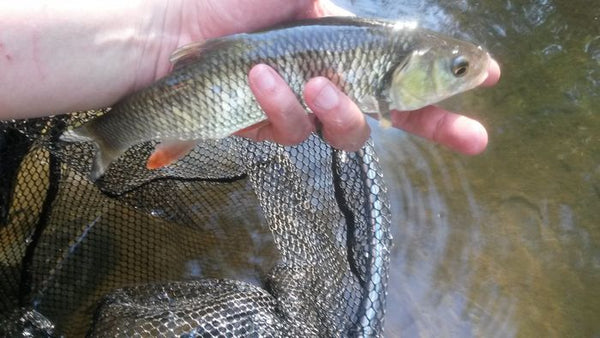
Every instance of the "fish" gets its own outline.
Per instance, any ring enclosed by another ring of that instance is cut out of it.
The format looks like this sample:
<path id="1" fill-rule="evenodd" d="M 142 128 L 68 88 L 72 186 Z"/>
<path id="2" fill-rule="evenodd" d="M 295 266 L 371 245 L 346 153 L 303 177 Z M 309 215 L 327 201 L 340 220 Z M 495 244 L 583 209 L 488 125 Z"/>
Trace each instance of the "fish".
<path id="1" fill-rule="evenodd" d="M 326 17 L 300 21 L 281 26 L 249 33 L 241 33 L 189 44 L 174 51 L 171 57 L 173 68 L 169 74 L 148 87 L 131 94 L 115 104 L 110 111 L 76 128 L 67 130 L 59 138 L 66 142 L 92 142 L 96 151 L 90 175 L 93 181 L 102 176 L 111 163 L 120 157 L 132 146 L 147 141 L 160 141 L 148 162 L 148 168 L 157 168 L 172 163 L 192 150 L 198 140 L 219 139 L 262 122 L 267 118 L 249 87 L 247 76 L 253 65 L 268 64 L 287 82 L 309 114 L 309 109 L 302 97 L 303 86 L 311 78 L 323 76 L 329 79 L 356 103 L 363 113 L 379 119 L 383 125 L 389 125 L 390 110 L 408 111 L 424 107 L 478 86 L 486 79 L 490 54 L 480 46 L 419 27 L 415 22 L 379 20 L 353 17 Z"/>

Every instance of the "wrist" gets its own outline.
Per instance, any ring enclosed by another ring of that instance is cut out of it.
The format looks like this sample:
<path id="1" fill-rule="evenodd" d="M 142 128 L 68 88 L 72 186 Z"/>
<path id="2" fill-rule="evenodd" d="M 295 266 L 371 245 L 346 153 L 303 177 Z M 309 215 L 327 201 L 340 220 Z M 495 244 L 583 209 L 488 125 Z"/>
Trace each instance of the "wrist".
<path id="1" fill-rule="evenodd" d="M 132 39 L 135 51 L 130 54 L 135 56 L 134 64 L 132 66 L 134 70 L 134 80 L 131 87 L 131 92 L 141 89 L 151 84 L 157 80 L 167 75 L 170 71 L 172 66 L 169 60 L 172 52 L 180 46 L 189 43 L 183 33 L 182 29 L 183 1 L 172 1 L 155 0 L 151 1 L 144 1 L 142 6 L 147 8 L 140 11 L 139 22 Z"/>
<path id="2" fill-rule="evenodd" d="M 114 0 L 74 2 L 25 0 L 25 3 L 14 4 L 9 2 L 0 3 L 0 119 L 30 117 L 103 107 L 111 105 L 124 96 L 151 83 L 168 73 L 170 66 L 168 58 L 171 50 L 178 46 L 179 12 L 180 1 L 140 0 L 121 1 Z"/>

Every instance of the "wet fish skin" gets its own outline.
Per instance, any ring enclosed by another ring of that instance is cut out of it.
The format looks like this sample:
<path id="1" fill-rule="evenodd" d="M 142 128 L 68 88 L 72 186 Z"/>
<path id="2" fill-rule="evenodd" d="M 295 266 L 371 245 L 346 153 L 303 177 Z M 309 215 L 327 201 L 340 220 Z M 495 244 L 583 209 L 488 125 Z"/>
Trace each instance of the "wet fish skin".
<path id="1" fill-rule="evenodd" d="M 246 34 L 238 34 L 184 47 L 174 53 L 175 66 L 172 73 L 149 87 L 131 95 L 115 105 L 111 111 L 76 129 L 65 132 L 61 139 L 68 142 L 93 141 L 98 150 L 91 174 L 93 181 L 101 176 L 111 162 L 123 154 L 129 147 L 145 141 L 158 140 L 171 142 L 175 140 L 219 139 L 267 118 L 256 101 L 248 85 L 247 75 L 252 66 L 261 63 L 271 66 L 282 76 L 305 106 L 301 93 L 306 80 L 318 76 L 326 76 L 359 105 L 363 112 L 385 116 L 393 109 L 407 110 L 419 108 L 476 86 L 485 79 L 489 55 L 477 46 L 405 24 L 355 18 L 323 18 L 305 21 L 279 28 Z M 468 71 L 459 77 L 451 72 L 458 56 L 468 60 Z"/>

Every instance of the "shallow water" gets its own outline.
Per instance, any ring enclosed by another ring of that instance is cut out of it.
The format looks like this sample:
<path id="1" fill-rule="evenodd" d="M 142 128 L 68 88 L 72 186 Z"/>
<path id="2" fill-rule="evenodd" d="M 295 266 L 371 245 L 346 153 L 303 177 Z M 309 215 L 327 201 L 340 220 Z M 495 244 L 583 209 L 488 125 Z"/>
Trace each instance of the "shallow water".
<path id="1" fill-rule="evenodd" d="M 600 335 L 600 125 L 600 6 L 594 1 L 519 0 L 515 1 L 378 1 L 356 0 L 336 2 L 363 16 L 417 19 L 422 26 L 480 43 L 487 47 L 502 66 L 502 79 L 497 86 L 462 95 L 444 105 L 481 121 L 488 129 L 490 141 L 486 153 L 473 157 L 466 157 L 399 131 L 381 131 L 374 125 L 374 136 L 391 194 L 394 222 L 394 243 L 385 336 L 465 337 L 470 336 L 559 336 L 588 337 Z"/>

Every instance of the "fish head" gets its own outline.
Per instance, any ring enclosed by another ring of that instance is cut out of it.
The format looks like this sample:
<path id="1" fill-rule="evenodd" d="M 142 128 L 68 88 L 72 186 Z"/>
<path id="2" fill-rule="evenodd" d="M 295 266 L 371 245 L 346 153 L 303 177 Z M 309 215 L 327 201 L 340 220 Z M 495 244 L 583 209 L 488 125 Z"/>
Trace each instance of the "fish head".
<path id="1" fill-rule="evenodd" d="M 481 84 L 488 77 L 488 68 L 491 58 L 487 52 L 479 46 L 463 41 L 426 32 L 425 35 L 417 45 L 418 47 L 393 70 L 389 91 L 390 108 L 398 110 L 414 110 L 438 102 L 454 95 L 471 89 Z"/>

